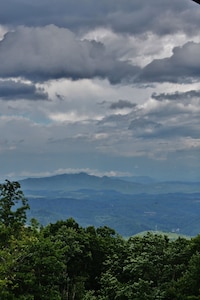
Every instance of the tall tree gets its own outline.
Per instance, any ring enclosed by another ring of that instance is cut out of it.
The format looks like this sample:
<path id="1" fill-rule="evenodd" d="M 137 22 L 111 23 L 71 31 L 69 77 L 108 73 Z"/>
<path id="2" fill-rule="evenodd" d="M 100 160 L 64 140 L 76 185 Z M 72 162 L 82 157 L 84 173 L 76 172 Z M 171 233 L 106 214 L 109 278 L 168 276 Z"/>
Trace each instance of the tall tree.
<path id="1" fill-rule="evenodd" d="M 26 212 L 29 208 L 29 205 L 27 200 L 24 195 L 19 183 L 14 181 L 14 182 L 7 180 L 6 179 L 5 183 L 1 184 L 0 185 L 0 225 L 2 234 L 6 232 L 7 234 L 11 234 L 15 235 L 19 233 L 20 229 L 25 225 L 26 221 Z"/>

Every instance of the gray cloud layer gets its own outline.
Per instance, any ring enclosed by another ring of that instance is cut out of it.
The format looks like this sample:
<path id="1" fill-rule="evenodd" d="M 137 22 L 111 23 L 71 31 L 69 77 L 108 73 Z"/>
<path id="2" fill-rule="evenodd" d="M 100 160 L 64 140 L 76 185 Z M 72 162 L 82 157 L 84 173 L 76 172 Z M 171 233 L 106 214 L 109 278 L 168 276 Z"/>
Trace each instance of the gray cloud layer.
<path id="1" fill-rule="evenodd" d="M 175 47 L 173 50 L 173 54 L 170 58 L 158 59 L 153 61 L 144 68 L 140 76 L 140 80 L 148 81 L 153 82 L 165 82 L 163 81 L 172 82 L 182 82 L 186 81 L 190 82 L 192 78 L 196 79 L 200 77 L 200 55 L 199 57 L 200 49 L 200 43 L 189 42 L 181 47 Z"/>
<path id="2" fill-rule="evenodd" d="M 117 59 L 112 53 L 108 53 L 102 44 L 94 41 L 78 40 L 74 34 L 67 29 L 57 27 L 52 25 L 41 28 L 35 28 L 19 27 L 16 31 L 7 33 L 4 38 L 0 43 L 0 60 L 1 62 L 0 77 L 10 77 L 19 76 L 34 80 L 44 80 L 60 78 L 69 78 L 74 79 L 100 77 L 109 79 L 111 83 L 116 83 L 129 80 L 129 78 L 133 78 L 140 68 L 133 66 L 127 62 L 123 62 Z"/>
<path id="3" fill-rule="evenodd" d="M 124 32 L 137 34 L 151 30 L 160 35 L 166 34 L 179 31 L 184 31 L 199 30 L 200 20 L 200 13 L 196 8 L 196 4 L 189 0 L 176 0 L 172 1 L 164 0 L 153 0 L 149 1 L 143 0 L 136 0 L 132 1 L 126 0 L 105 0 L 99 1 L 89 0 L 85 1 L 79 0 L 41 0 L 29 1 L 11 0 L 1 1 L 0 19 L 2 24 L 15 25 L 42 26 L 52 24 L 73 29 L 94 28 L 98 26 L 107 27 L 119 32 Z"/>
<path id="4" fill-rule="evenodd" d="M 125 100 L 119 99 L 121 100 L 116 101 L 118 102 L 114 102 L 110 105 L 110 109 L 114 109 L 112 110 L 117 109 L 132 108 L 136 106 L 136 104 L 129 102 L 131 101 Z"/>
<path id="5" fill-rule="evenodd" d="M 189 42 L 181 47 L 174 47 L 172 56 L 168 58 L 158 59 L 154 60 L 146 66 L 141 71 L 140 67 L 134 65 L 127 61 L 122 61 L 115 53 L 109 52 L 103 44 L 99 42 L 86 40 L 79 40 L 70 30 L 63 28 L 59 28 L 52 25 L 40 28 L 35 28 L 19 27 L 15 32 L 8 32 L 0 43 L 0 58 L 1 64 L 0 77 L 16 77 L 20 76 L 26 78 L 37 81 L 44 81 L 49 79 L 64 78 L 70 78 L 74 80 L 85 78 L 92 78 L 96 77 L 103 78 L 107 78 L 111 83 L 130 82 L 136 81 L 141 82 L 189 82 L 200 77 L 200 43 Z"/>
<path id="6" fill-rule="evenodd" d="M 169 100 L 177 101 L 189 99 L 194 98 L 200 98 L 200 90 L 189 90 L 191 91 L 184 92 L 166 93 L 157 94 L 155 93 L 152 94 L 152 98 L 158 100 L 158 101 Z"/>
<path id="7" fill-rule="evenodd" d="M 143 0 L 135 0 L 131 2 L 127 0 L 103 0 L 97 3 L 93 0 L 84 1 L 80 0 L 60 0 L 56 1 L 52 0 L 33 1 L 9 0 L 1 4 L 0 17 L 1 23 L 12 29 L 15 25 L 23 25 L 9 31 L 0 42 L 0 58 L 1 64 L 0 77 L 4 78 L 20 76 L 35 81 L 44 81 L 49 79 L 68 78 L 75 80 L 85 78 L 107 78 L 111 83 L 148 82 L 187 82 L 200 77 L 200 43 L 189 42 L 182 46 L 174 48 L 171 57 L 153 60 L 141 70 L 134 61 L 136 49 L 127 49 L 118 44 L 117 48 L 123 49 L 121 52 L 100 42 L 80 39 L 81 33 L 101 27 L 107 28 L 124 35 L 136 35 L 152 33 L 161 37 L 168 34 L 184 33 L 188 35 L 199 32 L 200 24 L 200 9 L 196 9 L 198 5 L 190 0 L 174 0 L 173 3 L 167 0 L 153 0 L 149 1 Z M 126 51 L 132 53 L 131 62 L 126 58 Z M 149 56 L 152 51 L 158 51 L 158 49 L 149 49 Z"/>
<path id="8" fill-rule="evenodd" d="M 42 88 L 38 88 L 33 84 L 27 84 L 22 82 L 9 80 L 5 81 L 0 81 L 0 99 L 5 100 L 18 100 L 22 99 L 31 100 L 48 100 L 48 94 Z"/>

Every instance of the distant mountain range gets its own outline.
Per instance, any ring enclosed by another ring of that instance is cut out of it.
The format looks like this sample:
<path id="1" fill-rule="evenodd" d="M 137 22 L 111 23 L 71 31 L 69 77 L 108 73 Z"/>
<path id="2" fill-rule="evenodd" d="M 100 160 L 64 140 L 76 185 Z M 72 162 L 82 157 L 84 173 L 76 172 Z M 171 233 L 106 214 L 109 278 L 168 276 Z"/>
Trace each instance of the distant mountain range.
<path id="1" fill-rule="evenodd" d="M 128 178 L 106 177 L 108 176 L 100 177 L 81 173 L 77 174 L 66 174 L 40 178 L 28 178 L 20 181 L 21 187 L 29 201 L 31 209 L 28 215 L 29 218 L 37 218 L 41 224 L 45 225 L 51 222 L 72 217 L 82 226 L 94 225 L 96 227 L 107 225 L 113 228 L 119 233 L 125 236 L 129 236 L 142 231 L 155 230 L 169 231 L 189 235 L 197 235 L 200 231 L 200 183 L 196 182 L 158 182 L 151 178 L 147 177 L 134 177 Z"/>
<path id="2" fill-rule="evenodd" d="M 195 182 L 157 182 L 149 177 L 128 177 L 124 178 L 110 177 L 106 176 L 100 177 L 92 175 L 88 175 L 87 173 L 79 173 L 77 174 L 65 174 L 48 177 L 38 178 L 30 178 L 20 181 L 21 185 L 24 190 L 43 191 L 59 191 L 66 192 L 78 190 L 82 189 L 99 190 L 110 190 L 119 192 L 127 194 L 139 194 L 143 193 L 148 194 L 167 193 L 182 192 L 191 193 L 196 192 L 200 192 L 200 184 Z"/>

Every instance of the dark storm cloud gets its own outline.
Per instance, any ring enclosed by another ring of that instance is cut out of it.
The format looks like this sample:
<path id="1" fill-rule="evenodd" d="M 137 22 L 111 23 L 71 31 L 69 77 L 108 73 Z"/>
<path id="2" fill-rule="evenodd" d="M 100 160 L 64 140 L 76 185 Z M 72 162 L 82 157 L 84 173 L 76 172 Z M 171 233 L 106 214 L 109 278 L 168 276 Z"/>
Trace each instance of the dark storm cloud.
<path id="1" fill-rule="evenodd" d="M 80 40 L 69 30 L 52 25 L 41 28 L 37 28 L 19 27 L 16 31 L 7 33 L 4 38 L 0 43 L 0 59 L 1 63 L 0 74 L 1 77 L 22 77 L 37 81 L 44 81 L 49 79 L 64 78 L 70 78 L 74 80 L 85 78 L 95 78 L 93 77 L 107 78 L 112 83 L 117 83 L 130 80 L 132 81 L 136 73 L 140 70 L 139 67 L 133 66 L 127 62 L 118 60 L 113 53 L 108 53 L 103 44 L 95 41 Z"/>
<path id="2" fill-rule="evenodd" d="M 52 24 L 59 26 L 70 28 L 72 30 L 78 30 L 84 28 L 94 28 L 100 26 L 111 28 L 115 31 L 131 33 L 137 34 L 149 31 L 153 31 L 160 35 L 180 31 L 199 30 L 200 20 L 200 11 L 196 8 L 196 4 L 190 0 L 175 0 L 171 1 L 167 0 L 136 0 L 132 1 L 126 0 L 103 0 L 99 1 L 89 0 L 85 1 L 81 0 L 33 0 L 28 0 L 24 1 L 18 0 L 9 0 L 5 1 L 1 0 L 1 5 L 0 16 L 1 24 L 12 25 L 42 26 Z"/>
<path id="3" fill-rule="evenodd" d="M 110 106 L 109 108 L 114 110 L 117 109 L 132 108 L 136 106 L 136 104 L 134 103 L 129 102 L 131 101 L 125 100 L 119 99 L 121 100 L 116 101 L 118 102 L 113 102 Z"/>
<path id="4" fill-rule="evenodd" d="M 178 92 L 178 91 L 174 93 L 161 93 L 159 94 L 153 93 L 151 97 L 156 100 L 158 101 L 169 100 L 176 101 L 185 100 L 193 98 L 200 98 L 200 90 L 189 90 L 191 91 L 183 92 Z"/>
<path id="5" fill-rule="evenodd" d="M 22 99 L 31 100 L 48 100 L 48 94 L 43 90 L 44 89 L 38 88 L 33 84 L 26 84 L 22 82 L 16 82 L 11 80 L 8 80 L 4 81 L 0 81 L 0 100 L 18 100 Z"/>
<path id="6" fill-rule="evenodd" d="M 173 49 L 173 53 L 171 57 L 162 59 L 158 59 L 154 60 L 143 69 L 141 74 L 138 80 L 143 80 L 149 82 L 174 82 L 172 83 L 181 82 L 190 82 L 194 79 L 198 79 L 200 76 L 200 43 L 189 42 L 181 47 L 176 47 Z"/>

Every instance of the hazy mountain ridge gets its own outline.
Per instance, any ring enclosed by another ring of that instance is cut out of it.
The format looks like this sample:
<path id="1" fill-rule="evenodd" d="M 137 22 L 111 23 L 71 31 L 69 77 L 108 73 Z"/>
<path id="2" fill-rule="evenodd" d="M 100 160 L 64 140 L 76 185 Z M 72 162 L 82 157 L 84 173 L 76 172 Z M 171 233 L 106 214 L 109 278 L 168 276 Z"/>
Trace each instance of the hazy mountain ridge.
<path id="1" fill-rule="evenodd" d="M 29 201 L 31 209 L 28 216 L 29 218 L 36 217 L 42 225 L 55 222 L 60 219 L 64 220 L 70 217 L 74 218 L 83 226 L 93 225 L 97 227 L 106 225 L 111 227 L 124 236 L 132 235 L 142 231 L 154 230 L 156 229 L 169 232 L 175 232 L 190 235 L 197 235 L 200 231 L 200 184 L 196 182 L 157 182 L 153 179 L 144 177 L 136 178 L 139 182 L 135 182 L 133 177 L 128 181 L 124 179 L 104 176 L 105 177 L 99 177 L 82 173 L 77 174 L 66 174 L 42 178 L 30 178 L 20 181 L 21 187 Z"/>
<path id="2" fill-rule="evenodd" d="M 156 182 L 152 178 L 152 183 L 150 183 L 151 179 L 150 177 L 147 184 L 147 177 L 141 177 L 133 178 L 129 181 L 115 177 L 109 177 L 105 176 L 101 177 L 85 174 L 87 173 L 79 173 L 77 174 L 66 174 L 40 178 L 31 178 L 25 179 L 20 181 L 21 185 L 24 190 L 29 190 L 36 191 L 34 190 L 48 191 L 61 191 L 66 192 L 83 189 L 94 190 L 111 190 L 127 194 L 132 194 L 151 193 L 149 194 L 182 192 L 189 193 L 200 192 L 200 183 L 196 182 Z"/>

